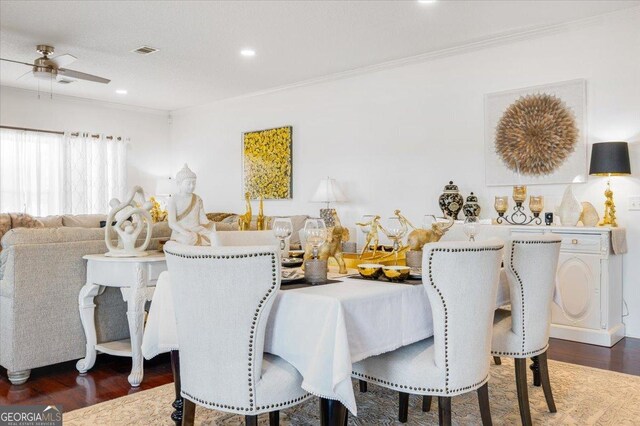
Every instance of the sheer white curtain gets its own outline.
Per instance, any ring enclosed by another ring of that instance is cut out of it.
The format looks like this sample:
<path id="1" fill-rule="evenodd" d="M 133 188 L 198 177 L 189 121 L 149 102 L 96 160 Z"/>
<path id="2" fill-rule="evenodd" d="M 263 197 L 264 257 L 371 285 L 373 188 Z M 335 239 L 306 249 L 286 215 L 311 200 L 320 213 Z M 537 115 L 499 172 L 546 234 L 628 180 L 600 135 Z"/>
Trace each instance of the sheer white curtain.
<path id="1" fill-rule="evenodd" d="M 63 179 L 61 166 L 62 162 L 64 137 L 60 134 L 37 132 L 0 128 L 0 212 L 26 212 L 38 216 L 58 213 L 62 211 L 63 201 L 62 183 Z"/>
<path id="2" fill-rule="evenodd" d="M 24 212 L 37 216 L 60 214 L 108 213 L 108 201 L 114 197 L 123 198 L 126 188 L 126 142 L 123 138 L 79 133 L 60 134 L 0 128 L 0 212 Z"/>
<path id="3" fill-rule="evenodd" d="M 120 198 L 124 196 L 126 188 L 126 142 L 123 138 L 100 135 L 93 135 L 85 133 L 75 134 L 65 134 L 64 193 L 64 211 L 71 214 L 92 213 L 107 213 L 109 209 L 108 201 L 115 197 Z"/>

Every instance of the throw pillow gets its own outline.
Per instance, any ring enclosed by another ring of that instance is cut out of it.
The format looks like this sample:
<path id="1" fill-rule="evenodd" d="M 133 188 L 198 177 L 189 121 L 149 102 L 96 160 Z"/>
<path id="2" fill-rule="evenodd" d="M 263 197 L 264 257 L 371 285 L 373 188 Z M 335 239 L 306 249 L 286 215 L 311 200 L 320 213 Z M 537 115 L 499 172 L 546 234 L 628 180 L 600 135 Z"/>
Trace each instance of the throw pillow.
<path id="1" fill-rule="evenodd" d="M 11 228 L 19 228 L 21 227 L 26 228 L 40 228 L 45 226 L 42 223 L 32 216 L 28 214 L 22 213 L 9 213 L 11 220 Z"/>
<path id="2" fill-rule="evenodd" d="M 3 235 L 11 229 L 11 218 L 9 214 L 7 213 L 0 213 L 0 239 L 1 241 Z M 0 245 L 0 249 L 1 251 L 1 247 Z"/>

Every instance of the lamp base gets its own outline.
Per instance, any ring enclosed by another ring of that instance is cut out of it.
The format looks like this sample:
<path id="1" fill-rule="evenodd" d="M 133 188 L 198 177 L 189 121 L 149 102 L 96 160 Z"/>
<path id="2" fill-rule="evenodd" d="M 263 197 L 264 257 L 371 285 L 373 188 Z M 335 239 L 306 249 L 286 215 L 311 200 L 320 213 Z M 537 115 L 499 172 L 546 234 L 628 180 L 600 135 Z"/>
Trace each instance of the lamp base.
<path id="1" fill-rule="evenodd" d="M 334 215 L 336 211 L 334 210 L 336 209 L 328 208 L 323 208 L 325 209 L 320 209 L 320 217 L 324 220 L 326 227 L 333 227 L 335 224 Z"/>
<path id="2" fill-rule="evenodd" d="M 616 214 L 615 216 L 616 211 L 615 206 L 613 199 L 613 192 L 610 186 L 610 181 L 607 181 L 607 188 L 605 191 L 605 196 L 606 198 L 603 218 L 598 224 L 598 226 L 604 226 L 617 227 Z"/>

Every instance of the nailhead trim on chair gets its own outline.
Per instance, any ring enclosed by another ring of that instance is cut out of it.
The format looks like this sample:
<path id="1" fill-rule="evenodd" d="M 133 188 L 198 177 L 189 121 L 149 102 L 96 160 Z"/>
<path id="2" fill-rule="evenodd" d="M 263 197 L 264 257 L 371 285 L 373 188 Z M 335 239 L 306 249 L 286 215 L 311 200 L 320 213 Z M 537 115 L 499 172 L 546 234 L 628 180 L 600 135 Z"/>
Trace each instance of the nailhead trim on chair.
<path id="1" fill-rule="evenodd" d="M 496 355 L 496 356 L 500 355 L 505 356 L 526 356 L 538 353 L 541 353 L 548 349 L 549 345 L 548 344 L 543 347 L 542 348 L 526 352 L 508 352 L 496 351 L 492 351 L 492 355 Z"/>
<path id="2" fill-rule="evenodd" d="M 270 408 L 276 408 L 298 402 L 310 396 L 309 394 L 281 403 L 258 407 L 254 407 L 253 395 L 253 391 L 255 387 L 255 379 L 252 374 L 254 363 L 254 341 L 255 327 L 262 313 L 264 304 L 277 285 L 276 255 L 272 252 L 264 253 L 254 253 L 238 255 L 187 255 L 169 252 L 165 250 L 165 254 L 183 258 L 194 259 L 228 259 L 265 256 L 270 256 L 272 265 L 272 285 L 265 294 L 259 301 L 253 318 L 249 337 L 248 350 L 249 348 L 248 359 L 249 406 L 250 407 L 238 407 L 216 403 L 200 399 L 193 396 L 184 391 L 180 392 L 185 396 L 194 401 L 212 408 L 220 408 L 240 411 L 253 412 Z"/>
<path id="3" fill-rule="evenodd" d="M 524 355 L 533 353 L 538 351 L 532 351 L 525 353 L 526 334 L 525 331 L 525 302 L 524 287 L 521 279 L 513 264 L 514 258 L 514 249 L 516 244 L 560 244 L 562 241 L 526 240 L 512 240 L 511 252 L 510 257 L 510 269 L 517 279 L 520 292 L 521 296 L 522 334 L 522 350 L 520 355 Z"/>
<path id="4" fill-rule="evenodd" d="M 444 340 L 445 354 L 445 367 L 446 371 L 445 380 L 445 393 L 455 392 L 457 390 L 449 390 L 449 374 L 448 351 L 448 315 L 447 306 L 440 290 L 433 281 L 432 270 L 432 262 L 435 252 L 470 252 L 493 251 L 498 251 L 503 249 L 503 245 L 499 247 L 470 248 L 460 249 L 455 249 L 435 248 L 430 253 L 428 263 L 428 271 L 429 283 L 437 292 L 442 302 L 444 308 L 445 320 Z M 472 388 L 475 385 L 471 385 Z"/>

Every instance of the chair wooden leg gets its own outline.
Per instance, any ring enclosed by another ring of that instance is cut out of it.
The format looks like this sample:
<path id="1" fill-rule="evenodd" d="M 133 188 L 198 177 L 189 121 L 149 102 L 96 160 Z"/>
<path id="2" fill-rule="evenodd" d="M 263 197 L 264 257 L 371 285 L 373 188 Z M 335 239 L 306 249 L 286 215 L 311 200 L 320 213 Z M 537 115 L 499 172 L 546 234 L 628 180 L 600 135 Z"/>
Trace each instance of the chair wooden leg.
<path id="1" fill-rule="evenodd" d="M 493 356 L 493 358 L 495 365 L 501 365 L 501 358 L 498 356 Z"/>
<path id="2" fill-rule="evenodd" d="M 440 396 L 438 397 L 439 415 L 439 426 L 451 426 L 451 397 L 444 397 Z"/>
<path id="3" fill-rule="evenodd" d="M 359 380 L 359 388 L 360 392 L 365 393 L 367 392 L 367 382 L 363 380 Z"/>
<path id="4" fill-rule="evenodd" d="M 185 398 L 183 401 L 182 426 L 193 426 L 195 418 L 195 403 Z"/>
<path id="5" fill-rule="evenodd" d="M 535 356 L 531 358 L 532 363 L 529 368 L 530 368 L 533 373 L 533 385 L 537 387 L 541 386 L 541 384 L 540 369 L 538 356 Z"/>
<path id="6" fill-rule="evenodd" d="M 541 383 L 550 413 L 556 413 L 557 411 L 552 392 L 550 383 L 550 379 L 548 369 L 547 356 L 547 352 L 546 352 L 538 356 L 539 365 L 540 369 L 540 375 Z"/>
<path id="7" fill-rule="evenodd" d="M 246 415 L 245 418 L 245 426 L 257 426 L 258 424 L 258 416 L 256 415 Z"/>
<path id="8" fill-rule="evenodd" d="M 422 411 L 425 412 L 429 412 L 431 409 L 432 400 L 432 396 L 428 395 L 424 395 L 426 396 L 423 396 L 422 407 Z"/>
<path id="9" fill-rule="evenodd" d="M 349 411 L 348 409 L 345 409 L 344 422 L 344 426 L 347 426 L 348 423 Z"/>
<path id="10" fill-rule="evenodd" d="M 532 426 L 528 395 L 528 388 L 526 366 L 526 358 L 515 358 L 515 368 L 516 384 L 520 414 L 523 426 Z"/>
<path id="11" fill-rule="evenodd" d="M 477 391 L 481 416 L 483 426 L 492 426 L 492 420 L 491 416 L 489 399 L 488 390 L 488 383 L 485 383 L 484 385 L 477 389 Z"/>
<path id="12" fill-rule="evenodd" d="M 400 392 L 399 393 L 399 409 L 398 420 L 402 423 L 406 423 L 408 419 L 408 413 L 409 395 L 408 393 Z"/>
<path id="13" fill-rule="evenodd" d="M 279 410 L 277 410 L 269 412 L 269 425 L 272 426 L 279 426 Z"/>

